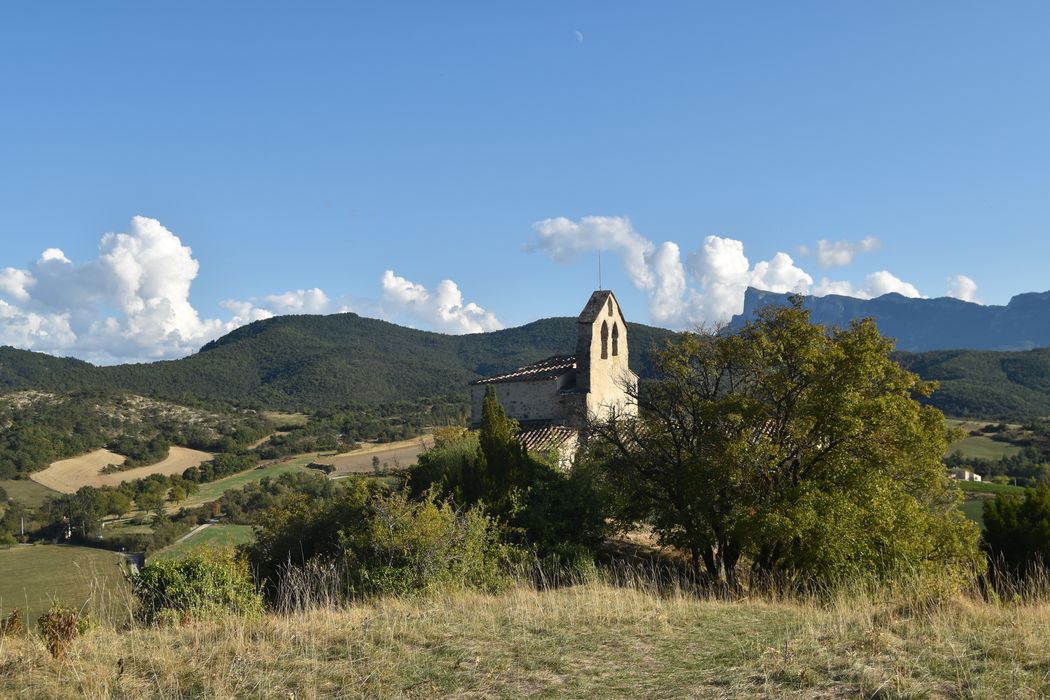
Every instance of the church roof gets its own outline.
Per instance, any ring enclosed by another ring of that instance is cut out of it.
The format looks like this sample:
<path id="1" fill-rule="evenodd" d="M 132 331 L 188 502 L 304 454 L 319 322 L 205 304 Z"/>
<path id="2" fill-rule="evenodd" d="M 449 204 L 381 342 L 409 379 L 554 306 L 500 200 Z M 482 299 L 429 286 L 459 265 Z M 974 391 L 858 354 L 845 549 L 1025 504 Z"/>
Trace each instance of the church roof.
<path id="1" fill-rule="evenodd" d="M 527 428 L 520 431 L 517 437 L 522 446 L 529 451 L 536 451 L 557 450 L 565 443 L 577 435 L 577 430 L 565 426 L 548 424 L 532 428 Z"/>
<path id="2" fill-rule="evenodd" d="M 611 290 L 599 290 L 593 292 L 591 296 L 578 318 L 578 323 L 583 324 L 590 324 L 596 321 L 600 315 L 604 313 L 609 298 L 613 299 L 621 321 L 626 328 L 626 322 L 624 318 L 618 301 Z"/>
<path id="3" fill-rule="evenodd" d="M 480 385 L 507 382 L 540 380 L 553 378 L 574 370 L 576 366 L 575 356 L 569 355 L 557 355 L 516 369 L 509 372 L 476 380 L 470 383 L 474 385 Z"/>

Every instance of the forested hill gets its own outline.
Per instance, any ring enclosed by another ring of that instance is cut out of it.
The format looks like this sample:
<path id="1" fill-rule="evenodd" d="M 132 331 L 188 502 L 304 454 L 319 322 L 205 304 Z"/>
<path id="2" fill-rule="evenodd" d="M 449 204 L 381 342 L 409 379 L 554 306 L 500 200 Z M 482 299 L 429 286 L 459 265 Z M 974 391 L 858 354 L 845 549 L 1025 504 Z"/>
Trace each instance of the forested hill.
<path id="1" fill-rule="evenodd" d="M 1050 347 L 1020 352 L 976 351 L 968 350 L 934 351 L 923 353 L 899 353 L 897 359 L 906 368 L 929 380 L 938 380 L 941 388 L 934 394 L 933 403 L 948 415 L 964 417 L 1012 419 L 1020 420 L 1050 416 Z"/>
<path id="2" fill-rule="evenodd" d="M 369 406 L 436 397 L 467 401 L 467 383 L 477 377 L 504 371 L 554 354 L 574 351 L 576 327 L 574 318 L 551 318 L 496 332 L 456 336 L 421 331 L 351 314 L 326 316 L 283 316 L 247 325 L 211 343 L 193 356 L 174 361 L 106 367 L 9 348 L 0 348 L 0 391 L 27 389 L 66 391 L 85 389 L 115 389 L 187 403 L 200 399 L 286 410 L 310 410 L 354 405 Z M 950 415 L 1005 419 L 1050 416 L 1050 348 L 1021 352 L 1000 352 L 963 350 L 897 354 L 900 363 L 924 377 L 942 383 L 932 402 Z M 673 335 L 670 331 L 638 324 L 630 324 L 631 367 L 644 376 L 650 373 L 650 349 L 662 339 Z"/>
<path id="3" fill-rule="evenodd" d="M 502 331 L 456 336 L 416 330 L 350 313 L 327 316 L 283 316 L 249 324 L 205 346 L 199 353 L 179 360 L 98 368 L 82 361 L 0 347 L 0 390 L 37 389 L 64 391 L 83 389 L 117 389 L 179 401 L 199 398 L 288 410 L 314 409 L 351 405 L 372 405 L 449 395 L 467 398 L 467 382 L 480 376 L 505 371 L 554 354 L 572 353 L 576 342 L 576 318 L 550 318 Z M 639 324 L 629 324 L 631 368 L 644 376 L 649 370 L 649 349 L 673 332 Z"/>

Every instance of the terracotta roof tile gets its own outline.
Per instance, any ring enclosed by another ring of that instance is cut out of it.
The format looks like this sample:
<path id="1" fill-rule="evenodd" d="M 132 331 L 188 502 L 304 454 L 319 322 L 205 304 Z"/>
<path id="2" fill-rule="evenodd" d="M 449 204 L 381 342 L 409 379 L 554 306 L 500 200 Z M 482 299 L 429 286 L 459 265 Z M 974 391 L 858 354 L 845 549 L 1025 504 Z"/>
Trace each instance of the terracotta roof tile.
<path id="1" fill-rule="evenodd" d="M 527 381 L 553 378 L 575 369 L 576 365 L 575 356 L 558 355 L 547 358 L 538 362 L 527 365 L 503 374 L 479 379 L 471 382 L 472 385 L 479 385 L 506 382 L 521 381 Z"/>
<path id="2" fill-rule="evenodd" d="M 578 434 L 576 430 L 565 426 L 555 425 L 546 425 L 522 430 L 518 435 L 518 439 L 524 448 L 529 451 L 537 451 L 556 450 Z"/>

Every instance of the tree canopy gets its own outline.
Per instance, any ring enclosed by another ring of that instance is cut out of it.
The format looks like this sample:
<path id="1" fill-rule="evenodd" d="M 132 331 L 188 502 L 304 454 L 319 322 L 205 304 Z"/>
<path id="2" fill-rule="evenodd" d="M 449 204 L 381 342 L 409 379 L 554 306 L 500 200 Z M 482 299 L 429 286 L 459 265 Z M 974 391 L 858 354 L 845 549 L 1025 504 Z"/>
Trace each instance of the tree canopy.
<path id="1" fill-rule="evenodd" d="M 951 568 L 959 572 L 975 561 L 978 531 L 955 506 L 962 495 L 948 480 L 941 459 L 947 444 L 941 412 L 917 402 L 935 389 L 891 360 L 892 345 L 868 320 L 830 331 L 811 323 L 807 311 L 799 305 L 768 308 L 734 334 L 685 333 L 656 354 L 658 380 L 647 382 L 635 396 L 640 408 L 638 418 L 619 417 L 595 426 L 588 460 L 601 475 L 614 500 L 617 520 L 624 527 L 648 522 L 660 542 L 689 552 L 696 576 L 732 587 L 738 584 L 738 572 L 748 561 L 753 579 L 785 578 L 810 583 L 854 575 L 889 575 L 899 566 Z"/>
<path id="2" fill-rule="evenodd" d="M 1050 488 L 1044 485 L 1036 489 L 1027 489 L 1023 499 L 1011 495 L 999 494 L 994 501 L 986 501 L 983 510 L 985 526 L 985 547 L 991 557 L 991 572 L 994 577 L 1008 576 L 1015 578 L 1021 578 L 1034 572 L 1037 567 L 1050 564 Z"/>

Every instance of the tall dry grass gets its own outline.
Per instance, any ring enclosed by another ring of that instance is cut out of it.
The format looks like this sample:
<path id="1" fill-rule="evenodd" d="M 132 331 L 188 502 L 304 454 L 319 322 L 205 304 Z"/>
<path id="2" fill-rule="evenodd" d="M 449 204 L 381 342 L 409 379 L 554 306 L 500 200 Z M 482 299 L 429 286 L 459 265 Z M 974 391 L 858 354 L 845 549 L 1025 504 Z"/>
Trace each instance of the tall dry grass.
<path id="1" fill-rule="evenodd" d="M 931 582 L 904 576 L 893 587 L 856 583 L 825 591 L 786 596 L 764 593 L 733 600 L 699 598 L 689 583 L 663 571 L 626 567 L 590 573 L 583 583 L 556 577 L 541 589 L 524 583 L 496 596 L 458 590 L 440 595 L 377 599 L 350 606 L 340 600 L 335 569 L 305 570 L 280 593 L 278 611 L 253 621 L 222 617 L 164 629 L 128 626 L 117 607 L 72 646 L 64 660 L 52 659 L 38 635 L 0 638 L 0 696 L 26 698 L 82 697 L 239 698 L 417 697 L 516 697 L 534 695 L 569 697 L 1050 697 L 1050 580 L 1036 578 L 1009 596 L 988 600 L 979 590 L 931 594 Z"/>

